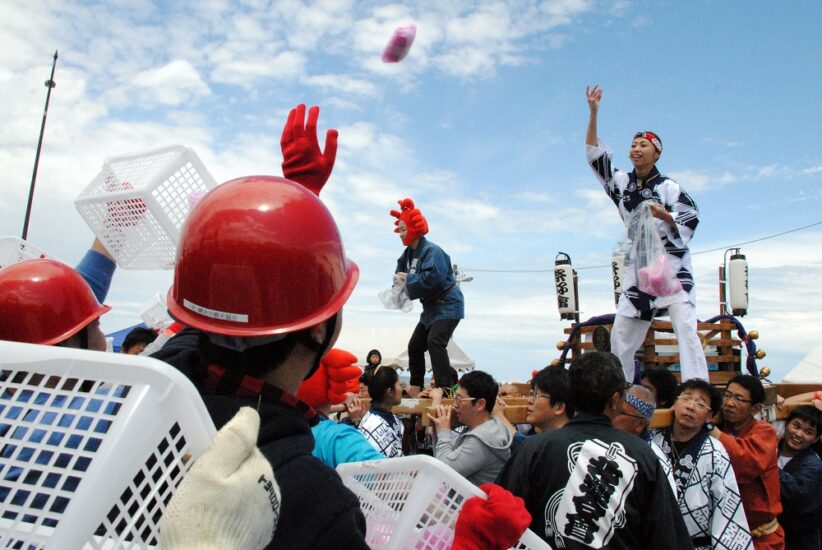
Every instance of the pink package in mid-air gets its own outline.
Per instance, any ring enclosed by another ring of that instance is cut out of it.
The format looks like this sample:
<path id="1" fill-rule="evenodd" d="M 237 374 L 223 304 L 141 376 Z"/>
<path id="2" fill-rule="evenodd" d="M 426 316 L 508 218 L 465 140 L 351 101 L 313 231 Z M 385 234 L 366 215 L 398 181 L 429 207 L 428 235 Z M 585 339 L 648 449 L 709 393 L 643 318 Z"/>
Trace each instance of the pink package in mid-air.
<path id="1" fill-rule="evenodd" d="M 404 27 L 397 27 L 385 48 L 382 54 L 382 61 L 388 63 L 395 63 L 400 61 L 406 57 L 414 41 L 416 33 L 416 25 L 412 24 Z"/>
<path id="2" fill-rule="evenodd" d="M 682 290 L 682 286 L 680 282 L 675 276 L 669 261 L 666 255 L 663 254 L 656 257 L 651 264 L 638 270 L 639 280 L 639 289 L 643 292 L 659 297 L 670 296 L 677 293 Z"/>

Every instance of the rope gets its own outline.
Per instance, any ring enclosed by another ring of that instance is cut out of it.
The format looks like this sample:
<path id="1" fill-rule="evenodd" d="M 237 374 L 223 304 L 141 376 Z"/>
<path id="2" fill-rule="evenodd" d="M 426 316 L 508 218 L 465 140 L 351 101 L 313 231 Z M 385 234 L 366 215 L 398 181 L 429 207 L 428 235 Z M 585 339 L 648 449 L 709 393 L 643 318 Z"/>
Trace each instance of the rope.
<path id="1" fill-rule="evenodd" d="M 738 243 L 710 249 L 693 252 L 692 255 L 704 254 L 743 246 L 779 237 L 814 227 L 822 224 L 822 220 L 810 224 L 767 236 Z M 485 272 L 490 273 L 551 273 L 555 269 L 491 269 L 466 267 L 462 266 L 461 271 Z M 608 264 L 594 265 L 578 267 L 574 267 L 575 271 L 580 271 L 593 269 L 610 268 L 612 264 Z"/>

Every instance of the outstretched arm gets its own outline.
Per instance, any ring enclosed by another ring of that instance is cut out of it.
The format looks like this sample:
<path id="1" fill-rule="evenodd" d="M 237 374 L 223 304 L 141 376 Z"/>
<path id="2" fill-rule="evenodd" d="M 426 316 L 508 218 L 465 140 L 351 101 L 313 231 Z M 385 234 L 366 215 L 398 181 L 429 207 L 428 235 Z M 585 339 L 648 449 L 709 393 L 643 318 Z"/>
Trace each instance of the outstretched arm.
<path id="1" fill-rule="evenodd" d="M 598 142 L 597 129 L 597 115 L 599 106 L 603 92 L 601 88 L 597 85 L 592 88 L 586 85 L 586 94 L 590 113 L 588 126 L 586 134 L 586 145 L 596 146 Z"/>
<path id="2" fill-rule="evenodd" d="M 103 303 L 107 297 L 116 267 L 115 261 L 111 254 L 99 240 L 95 238 L 89 250 L 82 259 L 75 269 L 84 279 L 88 283 L 99 302 Z"/>
<path id="3" fill-rule="evenodd" d="M 618 206 L 622 197 L 622 190 L 627 183 L 628 175 L 613 168 L 611 163 L 613 154 L 609 147 L 598 139 L 597 124 L 597 115 L 603 92 L 599 86 L 586 87 L 586 95 L 590 111 L 588 128 L 586 134 L 586 156 L 587 160 L 609 197 Z"/>

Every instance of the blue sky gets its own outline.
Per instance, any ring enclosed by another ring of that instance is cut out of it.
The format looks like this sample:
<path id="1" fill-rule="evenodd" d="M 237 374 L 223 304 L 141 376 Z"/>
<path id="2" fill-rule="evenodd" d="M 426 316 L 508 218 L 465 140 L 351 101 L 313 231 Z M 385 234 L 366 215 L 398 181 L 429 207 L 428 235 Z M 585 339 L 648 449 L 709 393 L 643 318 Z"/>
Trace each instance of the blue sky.
<path id="1" fill-rule="evenodd" d="M 399 3 L 330 1 L 224 2 L 216 0 L 189 5 L 157 2 L 4 2 L 0 9 L 0 96 L 4 131 L 0 138 L 0 235 L 20 234 L 52 52 L 60 51 L 29 237 L 31 241 L 69 263 L 78 261 L 93 236 L 71 204 L 109 156 L 180 142 L 195 149 L 218 181 L 253 173 L 280 174 L 279 134 L 289 108 L 300 102 L 321 105 L 320 131 L 333 126 L 341 131 L 337 167 L 322 196 L 337 218 L 349 254 L 362 267 L 362 279 L 344 314 L 346 326 L 410 334 L 419 312 L 404 314 L 383 310 L 375 294 L 388 287 L 400 246 L 387 213 L 401 197 L 412 196 L 430 222 L 430 236 L 475 278 L 464 286 L 467 316 L 454 336 L 479 367 L 502 379 L 523 378 L 558 355 L 554 344 L 562 337 L 551 272 L 497 273 L 480 270 L 550 270 L 557 251 L 569 252 L 577 267 L 606 264 L 622 230 L 619 218 L 584 162 L 585 84 L 598 82 L 605 90 L 600 113 L 600 136 L 615 149 L 615 165 L 626 167 L 629 139 L 638 128 L 658 131 L 666 148 L 658 167 L 686 187 L 701 209 L 701 222 L 690 248 L 694 252 L 732 245 L 821 221 L 822 177 L 818 108 L 821 4 L 812 0 L 785 5 L 740 1 L 646 2 L 565 0 L 553 1 Z M 742 247 L 750 263 L 751 304 L 744 325 L 758 331 L 776 380 L 818 343 L 822 225 Z M 109 331 L 137 321 L 141 304 L 170 285 L 170 272 L 118 271 L 108 301 L 115 309 L 103 319 Z M 580 270 L 583 318 L 614 310 L 608 269 Z M 717 314 L 717 273 L 722 251 L 695 255 L 699 317 Z M 416 43 L 402 64 L 383 65 L 379 54 L 396 26 L 415 22 L 418 28 Z"/>

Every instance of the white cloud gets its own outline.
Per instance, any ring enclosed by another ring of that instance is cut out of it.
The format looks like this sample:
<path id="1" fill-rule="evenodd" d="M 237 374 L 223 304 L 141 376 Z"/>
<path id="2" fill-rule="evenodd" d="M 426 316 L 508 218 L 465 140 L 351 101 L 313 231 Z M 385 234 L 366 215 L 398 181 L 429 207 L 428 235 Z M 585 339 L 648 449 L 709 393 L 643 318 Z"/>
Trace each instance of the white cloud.
<path id="1" fill-rule="evenodd" d="M 680 184 L 687 192 L 692 193 L 712 190 L 732 184 L 737 181 L 737 177 L 732 174 L 728 171 L 718 174 L 708 172 L 688 169 L 671 171 L 667 175 Z"/>
<path id="2" fill-rule="evenodd" d="M 499 216 L 500 211 L 498 207 L 492 203 L 485 201 L 474 199 L 466 199 L 446 199 L 436 203 L 435 209 L 445 215 L 457 220 L 471 220 L 471 223 L 483 224 L 495 219 Z"/>
<path id="3" fill-rule="evenodd" d="M 790 171 L 788 167 L 777 163 L 770 164 L 756 168 L 756 176 L 759 178 L 770 178 L 781 175 L 787 175 Z"/>
<path id="4" fill-rule="evenodd" d="M 265 79 L 282 80 L 288 80 L 302 75 L 305 64 L 305 57 L 299 53 L 289 51 L 266 55 L 252 55 L 248 52 L 233 52 L 217 50 L 213 55 L 216 65 L 210 76 L 215 82 L 240 85 L 244 87 L 251 87 Z"/>
<path id="5" fill-rule="evenodd" d="M 528 202 L 545 203 L 551 203 L 555 202 L 555 198 L 552 194 L 548 193 L 526 192 L 521 192 L 514 194 L 515 198 Z"/>
<path id="6" fill-rule="evenodd" d="M 707 137 L 703 140 L 709 143 L 721 145 L 730 148 L 738 148 L 744 146 L 744 142 L 736 140 L 724 140 L 719 138 L 711 137 Z"/>
<path id="7" fill-rule="evenodd" d="M 145 103 L 157 102 L 166 105 L 176 106 L 195 98 L 210 95 L 210 89 L 201 78 L 198 72 L 188 61 L 179 59 L 157 68 L 147 70 L 136 74 L 132 80 L 132 85 L 141 92 L 141 100 Z"/>
<path id="8" fill-rule="evenodd" d="M 376 85 L 369 81 L 340 74 L 328 74 L 326 75 L 317 75 L 304 77 L 303 81 L 307 86 L 326 89 L 355 95 L 370 97 L 377 95 L 377 89 Z"/>

